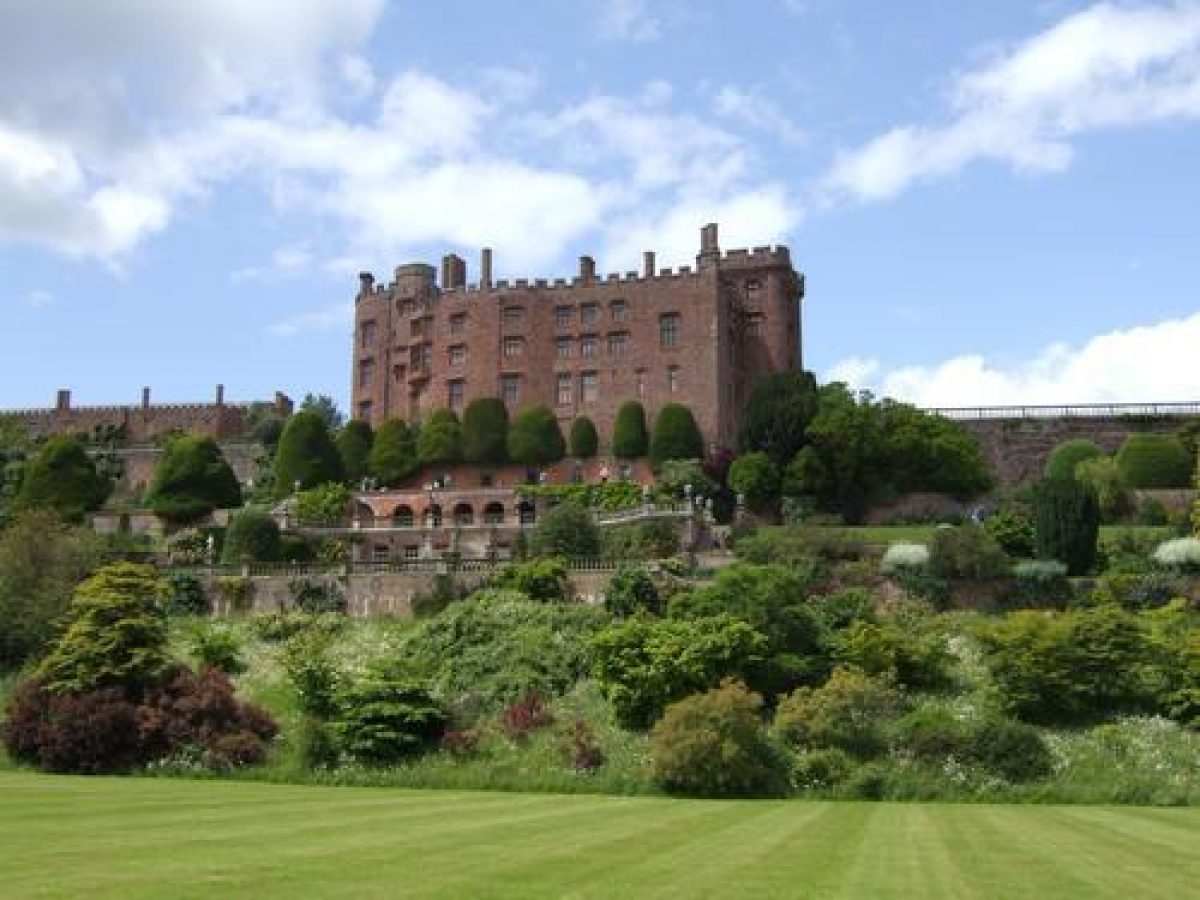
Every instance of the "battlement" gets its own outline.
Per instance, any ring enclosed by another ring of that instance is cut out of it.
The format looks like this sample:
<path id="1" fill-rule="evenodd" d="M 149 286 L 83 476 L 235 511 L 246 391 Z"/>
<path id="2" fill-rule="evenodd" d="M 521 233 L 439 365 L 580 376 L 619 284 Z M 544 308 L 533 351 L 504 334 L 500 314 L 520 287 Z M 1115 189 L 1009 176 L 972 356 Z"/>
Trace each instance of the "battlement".
<path id="1" fill-rule="evenodd" d="M 508 290 L 531 291 L 552 291 L 573 289 L 589 285 L 616 285 L 696 278 L 710 267 L 740 269 L 771 267 L 791 267 L 790 249 L 784 245 L 767 245 L 721 251 L 717 243 L 717 224 L 708 224 L 701 231 L 701 251 L 696 266 L 656 269 L 654 251 L 644 253 L 642 270 L 597 276 L 593 257 L 581 256 L 579 273 L 573 277 L 492 279 L 492 250 L 484 247 L 481 258 L 481 279 L 474 283 L 467 283 L 465 261 L 450 253 L 443 260 L 441 286 L 437 293 L 444 296 L 490 294 Z M 377 283 L 370 272 L 360 273 L 359 301 L 369 296 L 394 295 L 415 297 L 424 289 L 434 287 L 436 272 L 434 267 L 419 263 L 398 266 L 395 271 L 395 280 L 386 285 Z"/>

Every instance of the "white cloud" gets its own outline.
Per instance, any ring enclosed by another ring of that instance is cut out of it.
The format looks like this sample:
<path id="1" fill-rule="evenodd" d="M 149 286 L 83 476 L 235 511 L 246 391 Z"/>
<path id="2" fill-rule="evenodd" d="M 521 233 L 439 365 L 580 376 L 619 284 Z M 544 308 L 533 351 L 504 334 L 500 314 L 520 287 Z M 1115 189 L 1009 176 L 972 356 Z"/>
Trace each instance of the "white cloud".
<path id="1" fill-rule="evenodd" d="M 1188 317 L 1098 335 L 1079 348 L 1063 344 L 1051 345 L 1032 358 L 1011 363 L 996 362 L 979 355 L 963 355 L 932 365 L 886 369 L 879 361 L 851 357 L 833 366 L 825 376 L 925 407 L 1056 404 L 1074 403 L 1195 401 L 1200 398 L 1200 367 L 1195 366 L 1196 348 L 1200 346 L 1200 312 Z"/>
<path id="2" fill-rule="evenodd" d="M 284 318 L 272 324 L 268 330 L 272 335 L 282 338 L 288 338 L 307 333 L 329 331 L 344 332 L 351 328 L 353 320 L 353 303 L 342 302 L 334 305 Z"/>
<path id="3" fill-rule="evenodd" d="M 1188 0 L 1172 3 L 1098 4 L 1071 16 L 995 58 L 987 65 L 959 75 L 950 86 L 950 119 L 942 124 L 898 126 L 839 158 L 824 179 L 823 187 L 834 195 L 846 195 L 865 200 L 887 199 L 919 181 L 950 176 L 974 161 L 990 160 L 1006 164 L 1019 171 L 1059 171 L 1071 164 L 1074 137 L 1090 131 L 1134 126 L 1164 120 L 1200 117 L 1200 4 Z"/>
<path id="4" fill-rule="evenodd" d="M 661 35 L 662 22 L 650 12 L 647 0 L 599 0 L 599 26 L 601 36 L 609 39 L 642 42 L 657 40 Z"/>
<path id="5" fill-rule="evenodd" d="M 719 116 L 769 133 L 790 144 L 799 144 L 805 140 L 804 131 L 787 117 L 774 102 L 757 91 L 745 90 L 732 85 L 724 85 L 713 98 L 713 110 Z"/>

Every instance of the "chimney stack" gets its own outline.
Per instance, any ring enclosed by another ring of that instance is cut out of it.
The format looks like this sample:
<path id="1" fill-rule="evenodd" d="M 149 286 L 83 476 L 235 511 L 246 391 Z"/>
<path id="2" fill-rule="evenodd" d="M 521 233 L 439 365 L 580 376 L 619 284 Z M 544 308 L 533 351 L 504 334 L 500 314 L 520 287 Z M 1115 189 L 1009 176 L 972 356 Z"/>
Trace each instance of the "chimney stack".
<path id="1" fill-rule="evenodd" d="M 490 289 L 492 286 L 492 248 L 482 248 L 481 258 L 480 289 Z"/>
<path id="2" fill-rule="evenodd" d="M 456 290 L 464 287 L 466 280 L 466 265 L 464 260 L 455 254 L 451 253 L 444 256 L 442 262 L 442 290 Z"/>
<path id="3" fill-rule="evenodd" d="M 219 383 L 216 387 L 215 401 L 217 406 L 222 406 L 224 403 L 224 385 Z"/>
<path id="4" fill-rule="evenodd" d="M 700 255 L 703 257 L 719 257 L 720 253 L 718 234 L 718 225 L 715 223 L 710 223 L 701 228 L 701 242 Z"/>
<path id="5" fill-rule="evenodd" d="M 56 397 L 56 409 L 59 411 L 66 411 L 70 409 L 71 401 L 71 391 L 68 389 L 58 389 Z"/>
<path id="6" fill-rule="evenodd" d="M 655 267 L 656 257 L 654 251 L 645 251 L 643 254 L 643 273 L 645 278 L 652 278 L 655 274 Z"/>
<path id="7" fill-rule="evenodd" d="M 142 394 L 141 405 L 144 412 L 149 410 L 151 403 L 151 390 L 148 386 L 142 388 Z"/>
<path id="8" fill-rule="evenodd" d="M 365 296 L 369 295 L 373 292 L 374 282 L 374 277 L 372 273 L 364 271 L 359 273 L 360 287 L 360 296 Z"/>
<path id="9" fill-rule="evenodd" d="M 581 256 L 580 260 L 579 277 L 583 283 L 590 283 L 595 280 L 595 271 L 596 273 L 595 260 L 590 256 Z"/>

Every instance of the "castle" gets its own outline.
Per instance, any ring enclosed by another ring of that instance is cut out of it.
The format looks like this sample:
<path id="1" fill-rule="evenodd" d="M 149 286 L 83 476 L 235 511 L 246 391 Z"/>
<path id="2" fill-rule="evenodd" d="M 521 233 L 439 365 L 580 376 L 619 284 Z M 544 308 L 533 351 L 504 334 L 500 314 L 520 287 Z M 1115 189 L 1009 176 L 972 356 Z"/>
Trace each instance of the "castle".
<path id="1" fill-rule="evenodd" d="M 372 273 L 362 273 L 356 302 L 352 381 L 352 415 L 375 426 L 392 417 L 418 422 L 439 407 L 461 412 L 474 398 L 500 397 L 511 414 L 540 403 L 554 410 L 565 433 L 577 417 L 588 416 L 599 431 L 602 453 L 607 450 L 617 409 L 628 399 L 642 402 L 651 425 L 660 407 L 675 401 L 691 408 L 711 450 L 733 447 L 748 394 L 762 375 L 801 367 L 801 304 L 805 279 L 793 268 L 788 248 L 780 246 L 721 252 L 716 223 L 703 226 L 696 266 L 656 270 L 654 252 L 645 252 L 642 271 L 598 276 L 593 258 L 582 256 L 576 278 L 492 281 L 492 250 L 483 249 L 478 284 L 467 284 L 465 261 L 453 253 L 443 257 L 439 283 L 433 266 L 418 263 L 399 266 L 390 285 L 377 284 Z"/>

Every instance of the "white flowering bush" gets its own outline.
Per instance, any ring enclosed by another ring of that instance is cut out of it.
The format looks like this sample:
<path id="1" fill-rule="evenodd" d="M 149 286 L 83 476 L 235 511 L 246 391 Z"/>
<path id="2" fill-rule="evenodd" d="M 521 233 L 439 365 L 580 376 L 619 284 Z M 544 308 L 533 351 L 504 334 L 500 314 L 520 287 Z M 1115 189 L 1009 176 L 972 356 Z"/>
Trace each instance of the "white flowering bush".
<path id="1" fill-rule="evenodd" d="M 1153 553 L 1153 559 L 1158 565 L 1171 570 L 1186 572 L 1200 572 L 1200 538 L 1192 537 L 1185 537 L 1166 541 L 1160 544 Z"/>
<path id="2" fill-rule="evenodd" d="M 913 543 L 891 543 L 887 549 L 882 559 L 881 570 L 884 574 L 894 574 L 902 572 L 912 572 L 923 571 L 928 567 L 930 560 L 930 551 L 926 545 Z"/>

